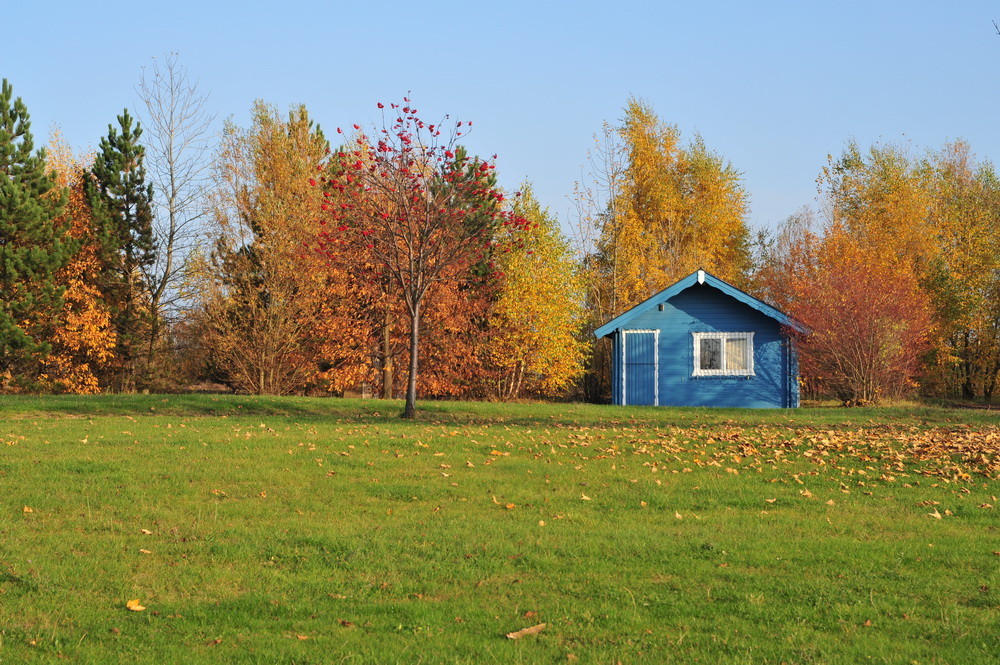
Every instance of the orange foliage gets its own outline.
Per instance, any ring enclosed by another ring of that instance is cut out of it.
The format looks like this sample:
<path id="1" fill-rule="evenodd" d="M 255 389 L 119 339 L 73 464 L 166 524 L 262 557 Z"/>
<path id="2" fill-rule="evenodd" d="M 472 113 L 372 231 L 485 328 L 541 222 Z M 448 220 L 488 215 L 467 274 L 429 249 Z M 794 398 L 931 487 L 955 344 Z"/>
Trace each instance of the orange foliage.
<path id="1" fill-rule="evenodd" d="M 809 388 L 836 395 L 847 403 L 867 403 L 904 394 L 916 387 L 915 379 L 921 368 L 920 361 L 929 346 L 932 314 L 929 298 L 920 286 L 911 264 L 894 256 L 893 250 L 862 243 L 842 226 L 834 224 L 821 239 L 813 237 L 801 248 L 806 261 L 788 274 L 791 300 L 787 310 L 810 328 L 810 333 L 799 338 L 801 373 Z"/>
<path id="2" fill-rule="evenodd" d="M 110 314 L 97 286 L 102 267 L 90 209 L 83 187 L 86 169 L 72 154 L 57 132 L 53 137 L 48 152 L 48 167 L 57 174 L 59 185 L 69 190 L 68 203 L 62 215 L 55 223 L 69 223 L 71 236 L 81 243 L 80 249 L 58 275 L 59 282 L 65 286 L 64 304 L 51 340 L 52 352 L 41 360 L 43 374 L 39 377 L 43 384 L 53 391 L 85 394 L 99 392 L 100 388 L 95 370 L 113 359 L 115 346 L 115 334 L 110 321 Z"/>

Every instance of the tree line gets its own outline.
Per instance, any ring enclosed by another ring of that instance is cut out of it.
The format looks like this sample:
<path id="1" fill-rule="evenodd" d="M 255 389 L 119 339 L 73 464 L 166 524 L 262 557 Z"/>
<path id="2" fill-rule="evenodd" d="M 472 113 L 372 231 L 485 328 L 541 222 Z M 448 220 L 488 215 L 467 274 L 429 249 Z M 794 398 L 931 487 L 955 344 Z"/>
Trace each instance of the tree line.
<path id="1" fill-rule="evenodd" d="M 568 237 L 525 181 L 516 192 L 499 188 L 494 157 L 471 156 L 464 146 L 471 122 L 424 119 L 411 100 L 378 105 L 382 121 L 367 129 L 355 124 L 328 137 L 300 105 L 285 114 L 263 102 L 255 103 L 247 127 L 228 120 L 213 143 L 204 98 L 172 56 L 145 74 L 138 87 L 144 108 L 142 124 L 127 109 L 111 124 L 93 156 L 75 156 L 57 134 L 46 151 L 35 147 L 27 109 L 4 80 L 0 106 L 0 392 L 173 391 L 201 385 L 257 394 L 368 394 L 406 398 L 406 415 L 412 415 L 417 396 L 438 398 L 606 400 L 610 390 L 610 349 L 590 334 L 598 326 L 700 267 L 799 318 L 811 332 L 797 337 L 805 393 L 860 404 L 914 393 L 991 400 L 1000 377 L 1000 185 L 992 166 L 959 141 L 917 156 L 895 145 L 848 146 L 820 171 L 818 208 L 801 210 L 772 231 L 749 228 L 749 198 L 739 170 L 696 135 L 688 139 L 639 98 L 628 99 L 619 122 L 605 123 L 590 149 L 588 177 L 574 188 L 575 214 Z"/>

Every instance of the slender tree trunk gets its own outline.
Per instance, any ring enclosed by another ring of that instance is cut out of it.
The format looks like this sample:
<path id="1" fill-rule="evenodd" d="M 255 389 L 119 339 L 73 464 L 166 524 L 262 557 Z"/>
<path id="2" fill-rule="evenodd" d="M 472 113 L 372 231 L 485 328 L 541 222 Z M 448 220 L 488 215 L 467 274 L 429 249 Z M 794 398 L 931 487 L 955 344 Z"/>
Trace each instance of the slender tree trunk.
<path id="1" fill-rule="evenodd" d="M 410 357 L 408 383 L 405 406 L 401 416 L 408 419 L 415 417 L 416 412 L 415 408 L 418 365 L 418 355 L 419 327 L 421 311 L 421 305 L 419 300 L 411 310 L 410 343 Z"/>
<path id="2" fill-rule="evenodd" d="M 382 381 L 382 397 L 387 400 L 392 399 L 393 391 L 393 369 L 391 356 L 389 312 L 387 310 L 382 329 L 383 334 Z"/>

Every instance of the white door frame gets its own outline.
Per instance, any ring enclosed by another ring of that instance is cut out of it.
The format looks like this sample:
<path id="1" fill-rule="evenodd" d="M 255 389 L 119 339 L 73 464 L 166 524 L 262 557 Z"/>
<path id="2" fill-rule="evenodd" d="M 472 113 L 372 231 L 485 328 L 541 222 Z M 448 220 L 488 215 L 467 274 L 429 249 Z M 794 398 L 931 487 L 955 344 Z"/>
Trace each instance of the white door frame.
<path id="1" fill-rule="evenodd" d="M 622 405 L 627 405 L 627 386 L 626 375 L 627 371 L 626 352 L 626 344 L 627 334 L 632 333 L 652 333 L 654 336 L 654 406 L 659 406 L 659 355 L 658 351 L 659 345 L 659 329 L 623 329 L 621 332 L 621 365 L 622 369 L 621 376 L 621 385 Z"/>

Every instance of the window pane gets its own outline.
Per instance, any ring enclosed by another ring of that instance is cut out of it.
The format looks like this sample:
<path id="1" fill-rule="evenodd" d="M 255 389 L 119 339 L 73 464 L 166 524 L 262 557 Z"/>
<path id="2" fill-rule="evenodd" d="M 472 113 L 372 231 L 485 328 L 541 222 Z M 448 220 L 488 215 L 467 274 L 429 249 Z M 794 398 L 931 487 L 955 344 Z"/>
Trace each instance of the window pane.
<path id="1" fill-rule="evenodd" d="M 722 368 L 721 359 L 721 339 L 706 338 L 700 339 L 700 369 L 705 370 L 716 370 Z"/>
<path id="2" fill-rule="evenodd" d="M 730 338 L 726 340 L 726 370 L 748 370 L 747 338 Z"/>

